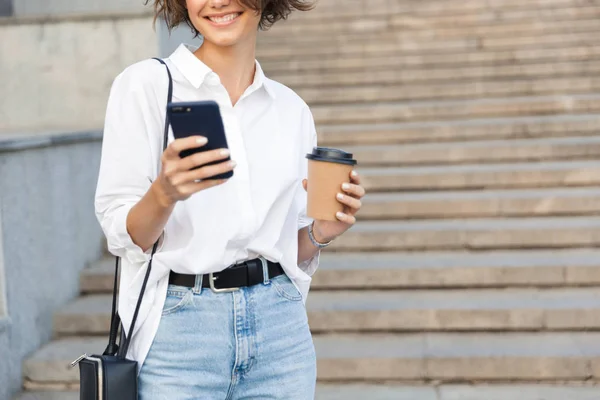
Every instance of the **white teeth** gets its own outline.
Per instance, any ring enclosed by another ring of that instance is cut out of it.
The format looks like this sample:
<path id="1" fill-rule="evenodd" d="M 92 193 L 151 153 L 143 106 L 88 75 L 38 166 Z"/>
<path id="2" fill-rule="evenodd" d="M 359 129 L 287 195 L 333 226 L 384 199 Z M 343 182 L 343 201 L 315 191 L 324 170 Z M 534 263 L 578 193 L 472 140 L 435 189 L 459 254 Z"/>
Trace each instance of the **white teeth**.
<path id="1" fill-rule="evenodd" d="M 209 17 L 210 20 L 216 23 L 223 23 L 231 21 L 236 18 L 241 14 L 239 13 L 232 13 L 234 14 L 230 14 L 220 17 Z"/>

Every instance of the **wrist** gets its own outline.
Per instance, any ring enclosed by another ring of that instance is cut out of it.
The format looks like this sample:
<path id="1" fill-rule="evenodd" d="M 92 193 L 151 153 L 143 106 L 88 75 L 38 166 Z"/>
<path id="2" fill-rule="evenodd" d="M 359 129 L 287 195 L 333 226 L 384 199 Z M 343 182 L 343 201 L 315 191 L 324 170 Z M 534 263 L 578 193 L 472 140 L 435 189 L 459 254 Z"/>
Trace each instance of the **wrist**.
<path id="1" fill-rule="evenodd" d="M 320 228 L 320 224 L 317 223 L 319 222 L 315 220 L 313 223 L 313 236 L 316 241 L 320 243 L 328 243 L 336 239 L 336 237 L 332 237 L 324 235 L 321 230 Z"/>
<path id="2" fill-rule="evenodd" d="M 150 190 L 156 202 L 161 208 L 167 209 L 173 206 L 176 203 L 170 199 L 165 193 L 160 182 L 160 177 L 152 183 Z"/>

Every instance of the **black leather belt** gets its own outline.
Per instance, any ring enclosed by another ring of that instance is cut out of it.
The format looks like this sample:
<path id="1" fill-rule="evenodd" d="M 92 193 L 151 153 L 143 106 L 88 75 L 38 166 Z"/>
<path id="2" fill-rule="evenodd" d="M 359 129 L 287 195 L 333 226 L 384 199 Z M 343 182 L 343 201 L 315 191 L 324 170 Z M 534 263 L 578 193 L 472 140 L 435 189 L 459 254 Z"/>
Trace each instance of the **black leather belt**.
<path id="1" fill-rule="evenodd" d="M 226 292 L 238 290 L 238 288 L 252 286 L 264 282 L 263 267 L 260 259 L 256 258 L 232 266 L 218 273 L 204 274 L 202 277 L 202 288 L 211 288 L 214 292 Z M 182 274 L 171 271 L 169 277 L 169 284 L 171 284 L 193 288 L 195 285 L 197 275 L 191 274 Z M 268 261 L 268 275 L 270 279 L 285 273 L 280 264 Z"/>

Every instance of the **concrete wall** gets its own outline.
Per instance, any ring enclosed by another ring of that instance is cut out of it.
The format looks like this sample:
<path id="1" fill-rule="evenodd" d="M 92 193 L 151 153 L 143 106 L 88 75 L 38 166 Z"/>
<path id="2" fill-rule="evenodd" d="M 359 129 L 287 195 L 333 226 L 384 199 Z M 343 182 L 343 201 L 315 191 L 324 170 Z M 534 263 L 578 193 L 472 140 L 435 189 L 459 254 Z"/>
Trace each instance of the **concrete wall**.
<path id="1" fill-rule="evenodd" d="M 61 15 L 74 13 L 111 12 L 139 12 L 146 9 L 151 10 L 151 6 L 144 6 L 144 0 L 104 0 L 100 1 L 94 0 L 13 0 L 14 15 L 18 16 L 33 15 Z"/>
<path id="2" fill-rule="evenodd" d="M 0 216 L 0 321 L 7 317 L 8 314 L 6 296 L 6 286 L 5 275 L 4 260 L 3 243 L 2 222 L 1 213 Z M 0 326 L 0 330 L 2 329 Z M 0 208 L 1 210 L 1 203 Z"/>
<path id="3" fill-rule="evenodd" d="M 7 399 L 22 388 L 22 360 L 50 340 L 52 332 L 52 315 L 63 305 L 78 295 L 80 271 L 90 262 L 97 260 L 103 252 L 103 236 L 94 214 L 93 201 L 100 156 L 100 131 L 91 134 L 34 137 L 30 139 L 0 140 L 0 214 L 1 224 L 4 272 L 7 315 L 0 318 L 0 399 Z"/>
<path id="4" fill-rule="evenodd" d="M 0 16 L 10 16 L 14 13 L 13 12 L 12 0 L 0 0 Z"/>
<path id="5" fill-rule="evenodd" d="M 152 26 L 152 17 L 143 15 L 138 17 L 108 18 L 95 17 L 52 20 L 35 20 L 19 24 L 19 18 L 4 20 L 0 23 L 0 100 L 0 133 L 30 131 L 76 131 L 102 128 L 109 89 L 115 76 L 130 64 L 159 54 L 157 35 Z"/>
<path id="6" fill-rule="evenodd" d="M 184 24 L 173 30 L 170 34 L 164 22 L 158 23 L 157 21 L 157 29 L 159 40 L 160 57 L 167 57 L 182 43 L 187 43 L 199 46 L 202 42 L 202 38 L 194 38 L 194 35 L 189 27 Z"/>

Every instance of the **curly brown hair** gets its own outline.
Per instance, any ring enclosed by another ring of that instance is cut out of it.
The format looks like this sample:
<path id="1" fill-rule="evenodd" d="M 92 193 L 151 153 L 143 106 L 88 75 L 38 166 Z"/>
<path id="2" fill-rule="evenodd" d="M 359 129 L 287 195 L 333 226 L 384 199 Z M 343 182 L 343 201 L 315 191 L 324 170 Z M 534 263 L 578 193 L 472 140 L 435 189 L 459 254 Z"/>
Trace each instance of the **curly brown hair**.
<path id="1" fill-rule="evenodd" d="M 286 19 L 293 10 L 308 11 L 314 8 L 315 4 L 313 0 L 236 0 L 242 5 L 262 15 L 259 24 L 259 29 L 266 30 L 279 20 Z M 185 0 L 153 0 L 154 4 L 155 15 L 154 22 L 160 17 L 164 19 L 169 30 L 170 31 L 177 26 L 185 22 L 197 36 L 200 34 L 193 24 L 189 17 L 185 4 Z M 145 0 L 146 6 L 151 0 Z"/>

